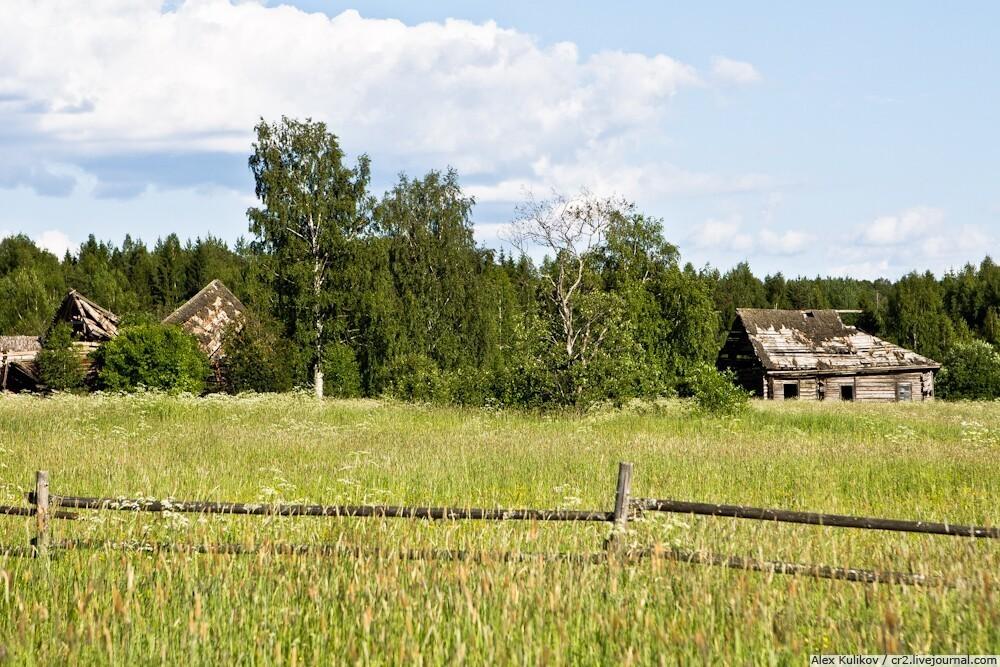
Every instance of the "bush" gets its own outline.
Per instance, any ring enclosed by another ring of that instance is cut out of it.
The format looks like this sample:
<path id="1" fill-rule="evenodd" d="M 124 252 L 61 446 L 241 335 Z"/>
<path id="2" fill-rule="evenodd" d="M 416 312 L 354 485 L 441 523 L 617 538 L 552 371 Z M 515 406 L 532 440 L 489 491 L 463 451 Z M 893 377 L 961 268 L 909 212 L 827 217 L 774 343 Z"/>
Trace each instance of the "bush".
<path id="1" fill-rule="evenodd" d="M 385 380 L 386 393 L 396 398 L 409 401 L 446 403 L 451 399 L 447 379 L 441 372 L 433 360 L 423 354 L 408 354 L 396 358 L 387 368 Z"/>
<path id="2" fill-rule="evenodd" d="M 105 343 L 98 349 L 97 360 L 100 367 L 99 379 L 101 387 L 113 391 L 134 391 L 142 387 L 172 392 L 202 393 L 210 371 L 208 361 L 193 337 L 177 327 L 147 323 L 120 329 L 117 337 Z"/>
<path id="3" fill-rule="evenodd" d="M 936 386 L 938 396 L 947 399 L 995 399 L 1000 397 L 1000 353 L 989 343 L 979 340 L 954 344 L 944 356 L 942 371 L 938 374 Z"/>
<path id="4" fill-rule="evenodd" d="M 293 385 L 292 351 L 287 341 L 281 337 L 278 324 L 273 320 L 247 316 L 240 327 L 231 327 L 223 341 L 223 357 L 221 363 L 224 387 L 230 394 L 250 391 L 260 393 L 290 391 Z"/>
<path id="5" fill-rule="evenodd" d="M 353 350 L 345 344 L 338 343 L 327 347 L 324 353 L 323 373 L 324 377 L 324 395 L 333 397 L 348 398 L 360 396 L 362 392 L 362 385 L 360 369 Z"/>
<path id="6" fill-rule="evenodd" d="M 73 349 L 72 340 L 72 331 L 69 323 L 59 323 L 49 332 L 44 341 L 43 348 L 38 354 L 36 359 L 42 384 L 53 390 L 70 390 L 78 388 L 83 384 L 85 377 L 85 371 L 79 354 Z"/>
<path id="7" fill-rule="evenodd" d="M 712 366 L 705 364 L 698 364 L 687 373 L 688 389 L 699 411 L 709 414 L 720 416 L 736 415 L 746 411 L 749 407 L 750 393 L 735 384 L 735 376 L 731 370 L 721 372 Z"/>

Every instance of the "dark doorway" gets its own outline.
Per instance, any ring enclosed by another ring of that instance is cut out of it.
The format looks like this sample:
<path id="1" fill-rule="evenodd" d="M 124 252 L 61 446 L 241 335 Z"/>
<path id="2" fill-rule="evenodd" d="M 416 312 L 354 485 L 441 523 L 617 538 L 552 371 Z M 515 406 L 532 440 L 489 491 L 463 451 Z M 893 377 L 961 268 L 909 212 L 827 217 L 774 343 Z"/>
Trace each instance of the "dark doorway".
<path id="1" fill-rule="evenodd" d="M 793 399 L 797 399 L 799 396 L 799 388 L 797 383 L 785 383 L 783 386 L 783 395 L 785 400 Z"/>
<path id="2" fill-rule="evenodd" d="M 851 385 L 840 385 L 841 400 L 848 401 L 854 401 L 854 387 Z"/>

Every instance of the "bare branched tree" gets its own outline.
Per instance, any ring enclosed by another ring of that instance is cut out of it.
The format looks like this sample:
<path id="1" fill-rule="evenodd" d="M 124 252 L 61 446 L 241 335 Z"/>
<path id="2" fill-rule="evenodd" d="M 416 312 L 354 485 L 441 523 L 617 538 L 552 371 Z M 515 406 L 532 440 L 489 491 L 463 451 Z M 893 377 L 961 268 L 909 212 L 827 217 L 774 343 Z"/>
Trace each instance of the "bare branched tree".
<path id="1" fill-rule="evenodd" d="M 551 199 L 539 200 L 529 194 L 527 201 L 517 208 L 517 217 L 510 227 L 509 240 L 520 253 L 529 255 L 538 248 L 547 254 L 548 260 L 542 267 L 541 277 L 549 285 L 549 296 L 558 315 L 558 329 L 552 332 L 552 341 L 565 350 L 567 365 L 579 364 L 585 367 L 604 341 L 611 321 L 610 314 L 614 306 L 610 300 L 591 298 L 595 290 L 592 268 L 598 251 L 602 248 L 609 229 L 632 209 L 632 205 L 622 199 L 595 197 L 585 190 L 572 199 L 556 193 Z"/>

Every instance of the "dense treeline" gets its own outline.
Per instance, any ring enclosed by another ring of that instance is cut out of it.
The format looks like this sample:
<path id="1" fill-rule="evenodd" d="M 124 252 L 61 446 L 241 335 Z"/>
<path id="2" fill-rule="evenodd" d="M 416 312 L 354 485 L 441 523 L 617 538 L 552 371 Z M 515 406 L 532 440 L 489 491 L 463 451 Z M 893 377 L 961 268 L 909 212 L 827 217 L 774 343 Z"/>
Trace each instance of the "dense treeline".
<path id="1" fill-rule="evenodd" d="M 473 199 L 463 193 L 455 171 L 431 172 L 421 178 L 403 177 L 379 199 L 370 193 L 367 157 L 348 167 L 336 139 L 322 124 L 285 120 L 274 125 L 260 123 L 251 163 L 261 207 L 249 210 L 251 239 L 231 246 L 212 236 L 183 242 L 173 233 L 151 246 L 127 236 L 120 246 L 91 237 L 75 252 L 58 259 L 21 235 L 0 240 L 0 334 L 39 334 L 46 330 L 56 306 L 70 287 L 128 319 L 165 315 L 215 277 L 224 281 L 254 313 L 252 324 L 230 340 L 236 389 L 275 389 L 319 384 L 327 395 L 396 395 L 411 399 L 511 405 L 583 404 L 681 392 L 714 357 L 737 307 L 862 309 L 859 326 L 946 363 L 961 349 L 994 358 L 1000 339 L 1000 268 L 989 258 L 938 279 L 929 273 L 911 273 L 894 282 L 831 278 L 756 277 L 746 263 L 725 272 L 681 264 L 678 249 L 666 240 L 662 221 L 646 216 L 624 201 L 589 196 L 526 202 L 512 226 L 512 239 L 521 252 L 494 251 L 477 245 L 473 237 Z M 523 252 L 540 247 L 547 258 L 537 265 Z"/>

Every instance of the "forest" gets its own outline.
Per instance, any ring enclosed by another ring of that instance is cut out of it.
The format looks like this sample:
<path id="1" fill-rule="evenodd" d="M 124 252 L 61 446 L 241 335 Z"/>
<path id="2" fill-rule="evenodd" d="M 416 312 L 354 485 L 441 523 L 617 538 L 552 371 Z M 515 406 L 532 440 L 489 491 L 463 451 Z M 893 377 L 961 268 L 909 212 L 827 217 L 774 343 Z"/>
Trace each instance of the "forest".
<path id="1" fill-rule="evenodd" d="M 232 245 L 212 236 L 183 240 L 173 233 L 149 243 L 128 236 L 119 244 L 91 235 L 76 251 L 59 258 L 39 248 L 24 234 L 0 240 L 0 334 L 44 334 L 64 293 L 72 287 L 132 323 L 162 317 L 214 278 L 221 279 L 248 307 L 253 316 L 231 342 L 234 362 L 246 365 L 231 389 L 263 391 L 315 386 L 332 396 L 397 396 L 408 399 L 483 405 L 576 405 L 683 394 L 697 369 L 712 365 L 737 307 L 861 309 L 853 324 L 946 364 L 945 372 L 973 373 L 973 389 L 954 397 L 1000 396 L 1000 267 L 989 257 L 941 276 L 915 271 L 894 281 L 827 277 L 756 276 L 745 262 L 726 271 L 684 263 L 662 220 L 645 214 L 629 201 L 582 193 L 542 200 L 527 198 L 510 224 L 510 250 L 494 250 L 475 243 L 472 198 L 463 192 L 458 173 L 450 169 L 412 178 L 404 175 L 381 197 L 371 191 L 368 157 L 349 165 L 336 137 L 321 123 L 287 119 L 259 125 L 249 164 L 260 205 L 248 211 L 249 234 Z"/>

